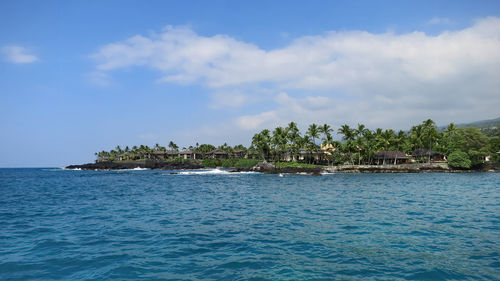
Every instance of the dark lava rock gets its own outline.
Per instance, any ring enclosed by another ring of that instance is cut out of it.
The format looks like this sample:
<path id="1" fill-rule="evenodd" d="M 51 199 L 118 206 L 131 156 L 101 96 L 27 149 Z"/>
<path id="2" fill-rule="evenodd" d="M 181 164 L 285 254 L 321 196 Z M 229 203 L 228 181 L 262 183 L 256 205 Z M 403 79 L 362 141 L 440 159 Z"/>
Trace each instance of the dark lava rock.
<path id="1" fill-rule="evenodd" d="M 71 165 L 66 167 L 68 169 L 96 170 L 112 170 L 129 169 L 133 169 L 138 167 L 142 168 L 155 169 L 169 170 L 180 169 L 199 169 L 204 167 L 202 165 L 194 162 L 182 162 L 160 161 L 127 161 L 113 162 L 102 162 L 90 163 L 79 165 Z"/>
<path id="2" fill-rule="evenodd" d="M 252 169 L 254 171 L 268 173 L 275 173 L 276 169 L 275 165 L 271 163 L 265 162 L 260 162 L 253 166 Z"/>
<path id="3" fill-rule="evenodd" d="M 293 167 L 288 167 L 284 168 L 276 169 L 276 173 L 280 173 L 297 174 L 308 174 L 316 176 L 320 176 L 322 171 L 323 171 L 322 168 L 317 167 L 313 168 Z"/>

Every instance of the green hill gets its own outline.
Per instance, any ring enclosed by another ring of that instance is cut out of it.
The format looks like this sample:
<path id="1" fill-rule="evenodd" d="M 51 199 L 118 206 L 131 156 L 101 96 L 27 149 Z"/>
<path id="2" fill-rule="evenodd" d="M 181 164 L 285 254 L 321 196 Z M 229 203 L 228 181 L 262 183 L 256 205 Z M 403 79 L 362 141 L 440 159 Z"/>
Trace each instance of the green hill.
<path id="1" fill-rule="evenodd" d="M 500 116 L 499 118 L 477 121 L 465 124 L 457 124 L 457 127 L 477 127 L 483 133 L 487 135 L 488 136 L 492 136 L 497 135 L 500 131 Z"/>

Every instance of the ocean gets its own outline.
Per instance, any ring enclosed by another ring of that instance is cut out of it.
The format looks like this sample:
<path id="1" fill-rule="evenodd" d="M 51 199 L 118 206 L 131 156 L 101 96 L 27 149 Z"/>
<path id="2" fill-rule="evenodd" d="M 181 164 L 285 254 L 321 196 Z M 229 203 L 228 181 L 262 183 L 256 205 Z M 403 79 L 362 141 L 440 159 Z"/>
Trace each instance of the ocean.
<path id="1" fill-rule="evenodd" d="M 306 175 L 271 175 L 255 173 L 230 173 L 220 170 L 182 171 L 138 170 L 118 171 L 76 171 L 47 168 L 43 169 L 0 169 L 0 280 L 239 280 L 500 280 L 500 173 L 449 174 L 443 173 L 401 174 L 329 174 L 318 177 Z"/>

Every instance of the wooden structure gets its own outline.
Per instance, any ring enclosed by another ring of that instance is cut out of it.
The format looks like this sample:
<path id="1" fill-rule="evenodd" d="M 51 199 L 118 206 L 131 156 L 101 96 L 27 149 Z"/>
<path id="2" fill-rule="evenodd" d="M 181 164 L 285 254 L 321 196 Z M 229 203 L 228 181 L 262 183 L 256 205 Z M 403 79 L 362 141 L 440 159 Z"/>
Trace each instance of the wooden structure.
<path id="1" fill-rule="evenodd" d="M 422 149 L 417 149 L 413 151 L 412 156 L 416 162 L 442 162 L 446 161 L 446 157 L 441 153 L 424 148 L 420 148 Z"/>
<path id="2" fill-rule="evenodd" d="M 381 151 L 376 153 L 373 157 L 375 164 L 379 165 L 392 164 L 403 164 L 408 162 L 408 158 L 409 158 L 404 152 L 398 151 Z"/>

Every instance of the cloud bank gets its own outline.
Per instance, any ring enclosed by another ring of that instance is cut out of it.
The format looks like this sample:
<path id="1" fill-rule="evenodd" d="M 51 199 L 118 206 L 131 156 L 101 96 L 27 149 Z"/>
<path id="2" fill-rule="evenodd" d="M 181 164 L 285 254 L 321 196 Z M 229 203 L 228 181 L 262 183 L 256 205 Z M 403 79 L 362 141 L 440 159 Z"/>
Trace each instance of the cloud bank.
<path id="1" fill-rule="evenodd" d="M 19 46 L 6 46 L 1 49 L 1 50 L 6 60 L 13 63 L 19 64 L 23 64 L 32 63 L 38 61 L 38 58 L 34 55 L 29 53 L 29 52 L 26 48 Z"/>
<path id="2" fill-rule="evenodd" d="M 260 87 L 274 94 L 269 102 L 275 103 L 275 109 L 242 116 L 233 121 L 236 127 L 253 130 L 294 120 L 300 122 L 326 122 L 336 125 L 360 122 L 375 126 L 389 126 L 403 128 L 427 118 L 433 118 L 440 123 L 452 121 L 471 120 L 498 116 L 500 103 L 500 19 L 492 17 L 479 20 L 468 28 L 456 31 L 445 31 L 438 35 L 431 36 L 421 32 L 402 34 L 387 33 L 377 34 L 361 31 L 331 31 L 315 36 L 299 37 L 283 48 L 268 50 L 226 35 L 202 36 L 187 28 L 170 26 L 158 33 L 148 36 L 137 35 L 122 41 L 102 46 L 92 57 L 97 62 L 96 72 L 107 73 L 124 68 L 145 67 L 158 71 L 157 81 L 182 84 L 200 84 L 213 91 L 215 99 L 226 103 L 232 94 L 223 97 L 221 93 L 236 93 L 234 106 L 244 106 L 248 96 L 259 95 L 261 91 L 247 90 Z M 219 108 L 212 103 L 211 108 Z"/>

